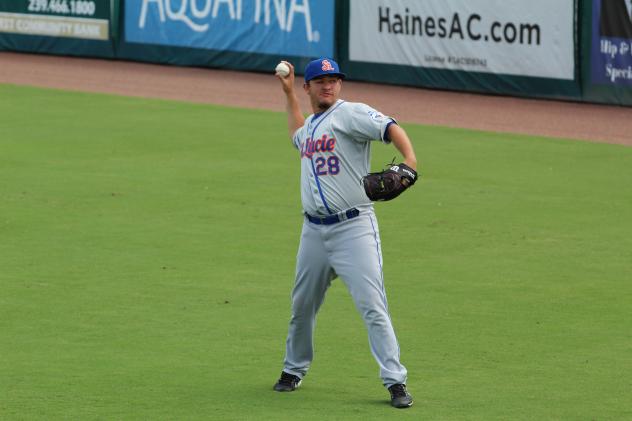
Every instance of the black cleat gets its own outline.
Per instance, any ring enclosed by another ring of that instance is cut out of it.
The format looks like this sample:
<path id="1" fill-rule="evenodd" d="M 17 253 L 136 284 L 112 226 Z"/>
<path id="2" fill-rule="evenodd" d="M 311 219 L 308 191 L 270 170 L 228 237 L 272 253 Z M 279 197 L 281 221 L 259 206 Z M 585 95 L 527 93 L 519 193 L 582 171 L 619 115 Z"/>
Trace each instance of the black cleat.
<path id="1" fill-rule="evenodd" d="M 388 388 L 391 396 L 391 406 L 398 408 L 407 408 L 412 406 L 413 402 L 412 396 L 408 393 L 406 389 L 406 385 L 402 384 L 395 384 Z"/>
<path id="2" fill-rule="evenodd" d="M 280 378 L 274 386 L 273 390 L 280 392 L 290 392 L 296 390 L 300 385 L 302 380 L 297 376 L 287 373 L 283 371 Z"/>

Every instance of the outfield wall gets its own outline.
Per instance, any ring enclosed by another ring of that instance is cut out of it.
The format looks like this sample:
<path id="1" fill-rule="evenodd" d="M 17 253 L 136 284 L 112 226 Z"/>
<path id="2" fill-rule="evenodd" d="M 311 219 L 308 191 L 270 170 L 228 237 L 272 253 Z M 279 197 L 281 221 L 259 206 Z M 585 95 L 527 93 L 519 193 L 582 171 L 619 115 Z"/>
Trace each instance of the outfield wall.
<path id="1" fill-rule="evenodd" d="M 407 84 L 426 87 L 529 96 L 534 95 L 561 98 L 578 98 L 581 92 L 576 69 L 575 14 L 575 0 L 529 0 L 505 0 L 501 2 L 486 0 L 429 0 L 422 2 L 414 0 L 350 0 L 344 13 L 348 15 L 348 49 L 342 55 L 345 69 L 367 81 L 405 80 Z"/>
<path id="2" fill-rule="evenodd" d="M 0 50 L 5 50 L 52 54 L 115 58 L 116 47 L 118 14 L 113 2 L 109 0 L 61 0 L 0 0 Z"/>
<path id="3" fill-rule="evenodd" d="M 0 49 L 40 53 L 110 58 L 182 65 L 270 72 L 281 58 L 291 61 L 301 70 L 313 57 L 328 56 L 338 60 L 350 79 L 411 86 L 519 96 L 549 98 L 632 105 L 632 10 L 627 13 L 625 0 L 502 0 L 252 0 L 0 0 Z"/>
<path id="4" fill-rule="evenodd" d="M 579 17 L 580 23 L 581 50 L 580 55 L 582 94 L 582 99 L 586 101 L 616 104 L 632 105 L 632 7 L 626 8 L 624 0 L 582 0 L 583 6 Z"/>

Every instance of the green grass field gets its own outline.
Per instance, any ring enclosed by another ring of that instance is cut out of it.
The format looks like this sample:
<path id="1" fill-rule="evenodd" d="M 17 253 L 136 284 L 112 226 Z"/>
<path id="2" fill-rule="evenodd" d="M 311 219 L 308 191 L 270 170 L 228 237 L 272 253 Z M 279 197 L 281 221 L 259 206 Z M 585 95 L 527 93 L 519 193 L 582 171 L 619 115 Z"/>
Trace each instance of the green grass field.
<path id="1" fill-rule="evenodd" d="M 382 235 L 387 294 L 416 406 L 407 410 L 391 409 L 368 346 L 365 329 L 341 281 L 335 281 L 320 314 L 316 335 L 316 359 L 299 392 L 281 395 L 270 390 L 281 369 L 300 225 L 299 160 L 286 137 L 286 117 L 281 113 L 0 85 L 0 420 L 61 419 L 66 420 L 323 419 L 530 420 L 632 420 L 632 147 L 412 125 L 404 125 L 414 142 L 424 178 L 398 200 L 376 205 Z M 375 144 L 372 167 L 379 168 L 396 154 L 394 148 Z"/>

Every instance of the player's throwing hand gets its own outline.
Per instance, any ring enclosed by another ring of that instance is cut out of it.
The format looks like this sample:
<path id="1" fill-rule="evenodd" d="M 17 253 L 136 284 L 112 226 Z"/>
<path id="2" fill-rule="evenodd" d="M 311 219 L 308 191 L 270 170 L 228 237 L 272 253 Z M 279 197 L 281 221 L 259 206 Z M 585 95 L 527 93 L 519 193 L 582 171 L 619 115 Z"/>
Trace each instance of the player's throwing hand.
<path id="1" fill-rule="evenodd" d="M 275 75 L 281 82 L 283 90 L 286 94 L 290 92 L 294 89 L 295 74 L 294 73 L 294 66 L 290 63 L 286 61 L 281 61 L 278 65 L 285 64 L 289 69 L 289 73 L 284 77 L 278 69 L 275 74 Z"/>

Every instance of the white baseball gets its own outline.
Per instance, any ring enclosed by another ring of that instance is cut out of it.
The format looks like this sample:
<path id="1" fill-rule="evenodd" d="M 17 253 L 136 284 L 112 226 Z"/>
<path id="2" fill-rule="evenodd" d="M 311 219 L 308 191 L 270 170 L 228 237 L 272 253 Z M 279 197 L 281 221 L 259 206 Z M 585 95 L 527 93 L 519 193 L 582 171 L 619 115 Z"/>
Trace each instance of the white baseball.
<path id="1" fill-rule="evenodd" d="M 282 62 L 280 62 L 276 67 L 275 69 L 276 73 L 283 77 L 287 77 L 288 76 L 290 72 L 290 68 L 286 63 Z"/>

